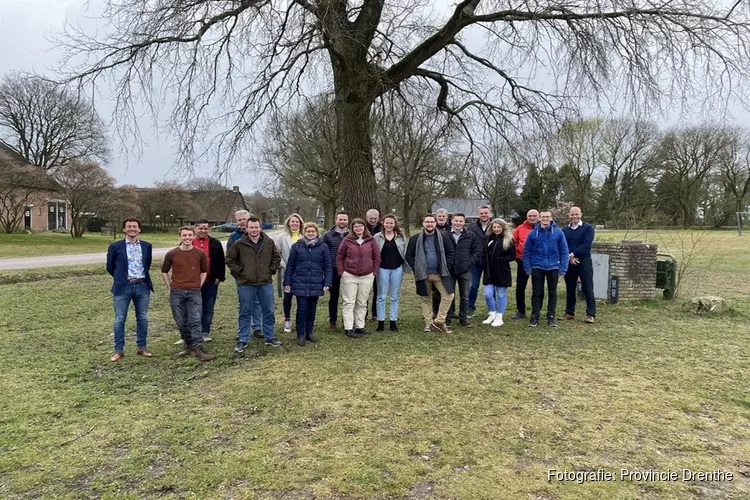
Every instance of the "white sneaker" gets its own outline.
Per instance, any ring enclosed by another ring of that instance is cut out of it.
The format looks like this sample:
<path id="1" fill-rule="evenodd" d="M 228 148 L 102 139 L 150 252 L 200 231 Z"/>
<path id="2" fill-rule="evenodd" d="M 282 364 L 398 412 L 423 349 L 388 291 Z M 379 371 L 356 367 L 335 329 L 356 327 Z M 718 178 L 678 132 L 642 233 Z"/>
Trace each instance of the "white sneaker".
<path id="1" fill-rule="evenodd" d="M 291 327 L 291 322 L 289 321 L 285 321 L 284 326 L 283 332 L 286 333 L 290 333 L 292 332 Z"/>
<path id="2" fill-rule="evenodd" d="M 491 325 L 493 327 L 499 327 L 503 325 L 504 324 L 502 316 L 502 313 L 497 313 Z"/>
<path id="3" fill-rule="evenodd" d="M 494 320 L 496 316 L 496 312 L 490 312 L 488 318 L 483 321 L 482 323 L 485 324 L 491 324 Z"/>
<path id="4" fill-rule="evenodd" d="M 172 345 L 183 345 L 184 343 L 185 342 L 181 339 L 177 341 Z"/>

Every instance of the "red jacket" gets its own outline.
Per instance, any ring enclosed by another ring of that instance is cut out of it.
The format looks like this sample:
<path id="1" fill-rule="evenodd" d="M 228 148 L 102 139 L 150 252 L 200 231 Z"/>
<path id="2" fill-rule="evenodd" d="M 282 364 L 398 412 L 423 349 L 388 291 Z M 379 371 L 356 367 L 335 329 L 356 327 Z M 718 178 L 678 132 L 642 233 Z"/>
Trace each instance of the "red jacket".
<path id="1" fill-rule="evenodd" d="M 513 231 L 513 238 L 515 242 L 516 246 L 516 258 L 522 261 L 524 250 L 524 246 L 528 235 L 534 227 L 527 220 L 523 220 L 525 221 Z"/>
<path id="2" fill-rule="evenodd" d="M 339 274 L 347 272 L 355 276 L 365 276 L 371 273 L 375 275 L 378 273 L 380 262 L 380 251 L 373 237 L 366 238 L 361 245 L 353 238 L 346 237 L 342 241 L 337 253 L 336 265 L 336 269 Z"/>

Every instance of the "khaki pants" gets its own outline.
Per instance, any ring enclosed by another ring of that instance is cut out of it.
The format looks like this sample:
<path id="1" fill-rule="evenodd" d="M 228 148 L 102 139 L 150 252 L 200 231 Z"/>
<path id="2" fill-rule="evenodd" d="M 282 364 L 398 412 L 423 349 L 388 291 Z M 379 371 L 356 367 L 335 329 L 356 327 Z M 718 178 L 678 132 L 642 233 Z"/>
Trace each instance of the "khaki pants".
<path id="1" fill-rule="evenodd" d="M 433 320 L 432 299 L 433 289 L 436 289 L 440 294 L 441 299 L 437 315 L 435 321 L 437 323 L 445 323 L 448 311 L 453 301 L 454 297 L 453 293 L 449 294 L 442 283 L 440 275 L 436 274 L 429 274 L 425 282 L 427 290 L 427 295 L 421 297 L 421 306 L 424 319 L 426 325 L 432 324 Z"/>
<path id="2" fill-rule="evenodd" d="M 368 303 L 368 297 L 373 285 L 374 275 L 357 276 L 344 272 L 341 278 L 342 314 L 344 326 L 344 330 L 363 329 L 365 325 Z"/>

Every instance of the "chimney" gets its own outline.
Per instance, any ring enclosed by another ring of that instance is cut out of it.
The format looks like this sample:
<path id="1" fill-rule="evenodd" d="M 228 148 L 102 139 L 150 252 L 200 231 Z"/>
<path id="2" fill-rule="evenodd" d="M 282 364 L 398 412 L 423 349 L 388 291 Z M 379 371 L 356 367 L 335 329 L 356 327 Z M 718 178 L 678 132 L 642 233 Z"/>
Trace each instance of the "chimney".
<path id="1" fill-rule="evenodd" d="M 232 190 L 235 193 L 239 193 L 240 191 L 240 190 L 239 186 L 234 186 L 233 185 Z"/>

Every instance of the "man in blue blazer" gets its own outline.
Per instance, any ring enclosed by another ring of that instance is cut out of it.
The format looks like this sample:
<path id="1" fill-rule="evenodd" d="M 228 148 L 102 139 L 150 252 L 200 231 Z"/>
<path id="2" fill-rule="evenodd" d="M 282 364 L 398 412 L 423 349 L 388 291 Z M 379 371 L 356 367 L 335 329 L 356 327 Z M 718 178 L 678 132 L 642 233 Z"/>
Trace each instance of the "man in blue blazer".
<path id="1" fill-rule="evenodd" d="M 134 305 L 137 325 L 136 343 L 137 347 L 136 354 L 146 357 L 153 357 L 146 347 L 148 327 L 147 313 L 150 297 L 153 287 L 149 272 L 152 260 L 152 245 L 139 238 L 141 224 L 139 220 L 132 218 L 127 218 L 123 224 L 123 229 L 126 235 L 125 239 L 110 244 L 108 248 L 106 266 L 108 272 L 114 279 L 112 289 L 115 310 L 114 331 L 114 352 L 110 359 L 113 363 L 124 357 L 125 331 L 125 324 L 131 299 Z"/>

